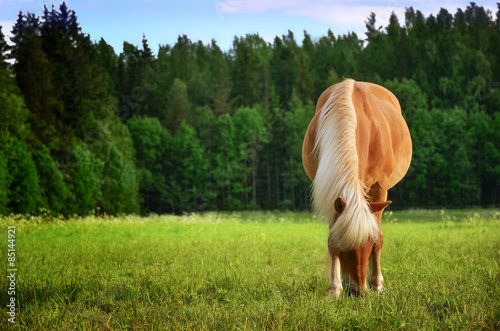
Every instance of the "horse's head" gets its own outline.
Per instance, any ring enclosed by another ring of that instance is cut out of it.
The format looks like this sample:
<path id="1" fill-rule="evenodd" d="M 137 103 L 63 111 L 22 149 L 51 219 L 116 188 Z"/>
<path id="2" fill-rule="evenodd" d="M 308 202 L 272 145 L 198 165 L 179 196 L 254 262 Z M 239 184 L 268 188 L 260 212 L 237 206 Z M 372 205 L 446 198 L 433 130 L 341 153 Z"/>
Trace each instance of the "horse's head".
<path id="1" fill-rule="evenodd" d="M 361 245 L 354 249 L 342 251 L 333 245 L 329 245 L 330 253 L 338 257 L 340 261 L 342 276 L 342 282 L 348 292 L 356 295 L 366 288 L 366 278 L 367 264 L 370 259 L 370 270 L 369 283 L 374 287 L 382 287 L 383 280 L 371 279 L 377 276 L 378 272 L 374 269 L 378 265 L 374 259 L 379 258 L 379 254 L 383 243 L 383 235 L 381 230 L 379 232 L 377 241 L 369 241 Z M 382 212 L 392 201 L 386 201 L 384 202 L 369 202 L 370 207 L 377 220 L 380 230 Z M 338 215 L 342 214 L 346 207 L 346 203 L 340 196 L 335 202 L 335 209 Z"/>

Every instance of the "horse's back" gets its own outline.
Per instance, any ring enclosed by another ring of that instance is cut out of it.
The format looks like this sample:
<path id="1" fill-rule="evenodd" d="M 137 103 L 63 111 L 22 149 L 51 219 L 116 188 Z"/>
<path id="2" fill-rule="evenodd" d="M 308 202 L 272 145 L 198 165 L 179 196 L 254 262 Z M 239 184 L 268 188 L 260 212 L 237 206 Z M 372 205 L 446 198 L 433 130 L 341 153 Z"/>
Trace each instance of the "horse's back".
<path id="1" fill-rule="evenodd" d="M 410 134 L 406 123 L 401 113 L 400 105 L 397 99 L 390 91 L 379 85 L 363 82 L 355 82 L 353 91 L 352 100 L 356 113 L 357 127 L 356 134 L 359 171 L 359 179 L 368 187 L 377 182 L 386 190 L 392 187 L 404 177 L 410 165 L 412 150 Z M 305 170 L 309 177 L 314 180 L 318 164 L 318 161 L 313 152 L 317 130 L 317 122 L 322 109 L 336 85 L 333 85 L 323 92 L 318 101 L 315 115 L 309 125 L 304 141 L 302 155 Z"/>
<path id="2" fill-rule="evenodd" d="M 360 180 L 368 187 L 377 182 L 386 190 L 392 187 L 404 177 L 410 165 L 412 153 L 412 144 L 408 127 L 402 115 L 400 105 L 393 93 L 381 86 L 375 84 L 363 82 L 355 82 L 352 99 L 357 119 L 357 146 Z"/>

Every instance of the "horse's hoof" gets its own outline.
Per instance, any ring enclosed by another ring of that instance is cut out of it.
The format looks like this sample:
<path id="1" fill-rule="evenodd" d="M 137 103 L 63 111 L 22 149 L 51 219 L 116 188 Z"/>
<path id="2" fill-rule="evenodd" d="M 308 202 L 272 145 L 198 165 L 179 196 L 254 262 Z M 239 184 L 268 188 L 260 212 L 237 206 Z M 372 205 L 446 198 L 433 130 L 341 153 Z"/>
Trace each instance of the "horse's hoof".
<path id="1" fill-rule="evenodd" d="M 334 290 L 330 290 L 329 293 L 329 297 L 334 298 L 338 298 L 340 296 L 342 289 L 341 287 L 340 289 Z"/>

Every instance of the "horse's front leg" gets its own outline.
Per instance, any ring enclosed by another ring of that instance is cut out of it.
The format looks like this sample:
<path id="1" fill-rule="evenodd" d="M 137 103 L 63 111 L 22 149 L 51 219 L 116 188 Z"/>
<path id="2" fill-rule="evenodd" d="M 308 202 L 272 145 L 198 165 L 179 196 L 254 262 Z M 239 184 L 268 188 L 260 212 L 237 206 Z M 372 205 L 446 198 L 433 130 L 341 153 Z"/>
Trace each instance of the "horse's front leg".
<path id="1" fill-rule="evenodd" d="M 329 296 L 337 298 L 341 294 L 342 288 L 343 290 L 341 279 L 341 267 L 339 257 L 334 253 L 332 249 L 329 249 L 329 252 L 331 260 L 331 280 L 329 286 Z"/>
<path id="2" fill-rule="evenodd" d="M 381 184 L 377 182 L 371 188 L 369 194 L 375 202 L 370 203 L 370 206 L 376 217 L 380 230 L 378 240 L 373 246 L 369 259 L 369 267 L 368 282 L 371 288 L 379 292 L 383 291 L 384 280 L 381 271 L 381 259 L 380 255 L 383 244 L 383 234 L 381 230 L 381 220 L 383 211 L 391 202 L 387 200 L 387 190 L 383 189 Z"/>
<path id="3" fill-rule="evenodd" d="M 383 286 L 384 282 L 383 277 L 381 271 L 381 260 L 380 255 L 383 242 L 383 235 L 380 231 L 379 240 L 374 246 L 371 253 L 369 259 L 369 269 L 368 282 L 371 288 L 379 292 L 383 291 L 384 287 Z"/>

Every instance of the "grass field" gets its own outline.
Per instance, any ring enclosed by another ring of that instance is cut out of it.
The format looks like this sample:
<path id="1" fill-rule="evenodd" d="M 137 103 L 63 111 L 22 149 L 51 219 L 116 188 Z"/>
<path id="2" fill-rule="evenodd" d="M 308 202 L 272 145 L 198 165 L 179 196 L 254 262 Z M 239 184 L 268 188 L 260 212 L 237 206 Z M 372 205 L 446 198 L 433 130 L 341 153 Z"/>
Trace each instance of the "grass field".
<path id="1" fill-rule="evenodd" d="M 433 329 L 500 329 L 500 215 L 499 210 L 480 210 L 387 212 L 383 221 L 384 245 L 382 253 L 382 269 L 385 281 L 385 292 L 379 295 L 368 290 L 359 297 L 342 296 L 336 300 L 328 298 L 328 279 L 325 275 L 327 225 L 309 213 L 263 213 L 255 212 L 226 214 L 208 213 L 180 217 L 170 216 L 99 218 L 92 216 L 65 221 L 56 219 L 9 217 L 0 218 L 2 270 L 1 308 L 0 329 L 29 330 L 163 330 L 244 329 L 273 330 L 406 329 L 410 330 Z M 6 304 L 9 300 L 7 274 L 8 226 L 15 226 L 16 282 L 16 324 L 12 325 L 8 320 Z"/>

